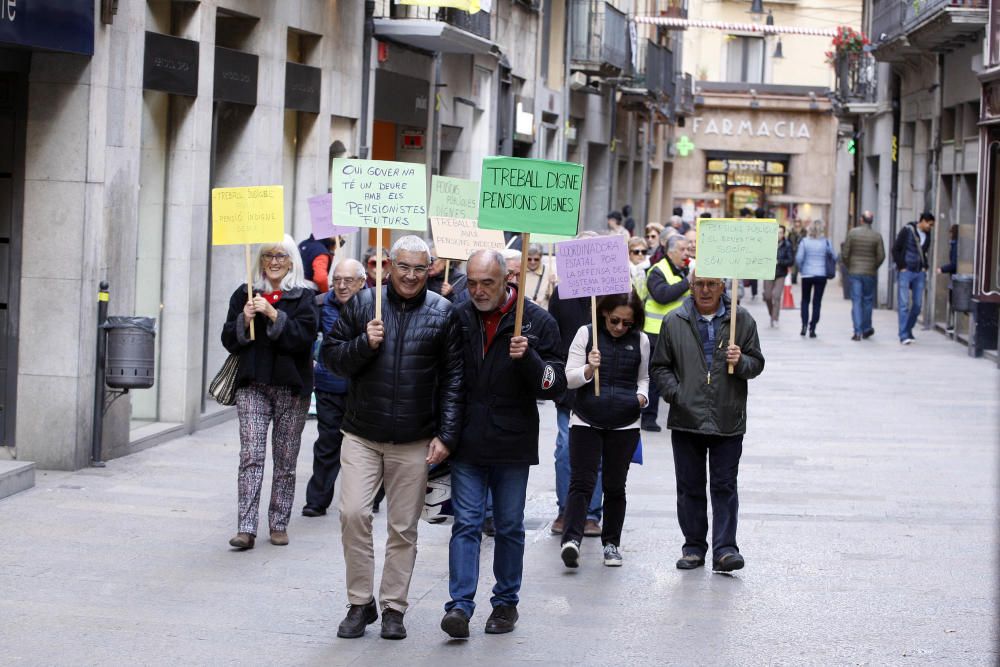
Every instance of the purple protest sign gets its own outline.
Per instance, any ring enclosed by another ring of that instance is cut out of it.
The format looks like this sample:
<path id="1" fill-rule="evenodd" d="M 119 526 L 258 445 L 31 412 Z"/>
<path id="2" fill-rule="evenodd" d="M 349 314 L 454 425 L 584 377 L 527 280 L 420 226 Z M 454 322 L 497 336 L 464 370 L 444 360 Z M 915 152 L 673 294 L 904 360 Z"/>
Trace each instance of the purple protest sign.
<path id="1" fill-rule="evenodd" d="M 312 227 L 313 237 L 317 239 L 331 238 L 335 236 L 349 234 L 359 231 L 359 227 L 343 226 L 337 226 L 332 224 L 332 195 L 328 193 L 309 198 L 308 202 Z"/>
<path id="2" fill-rule="evenodd" d="M 560 298 L 574 298 L 612 294 L 629 293 L 632 289 L 630 274 L 626 237 L 618 234 L 610 236 L 601 236 L 560 242 L 556 244 L 556 259 L 559 293 Z"/>

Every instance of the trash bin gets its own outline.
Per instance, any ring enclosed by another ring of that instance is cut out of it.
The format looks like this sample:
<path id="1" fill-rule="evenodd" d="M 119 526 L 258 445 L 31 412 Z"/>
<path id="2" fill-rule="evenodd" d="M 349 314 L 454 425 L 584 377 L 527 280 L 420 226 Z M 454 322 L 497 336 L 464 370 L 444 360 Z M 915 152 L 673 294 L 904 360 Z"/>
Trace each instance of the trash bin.
<path id="1" fill-rule="evenodd" d="M 968 313 L 972 311 L 973 276 L 965 274 L 954 274 L 951 279 L 951 284 L 952 310 L 956 312 Z"/>
<path id="2" fill-rule="evenodd" d="M 155 352 L 154 348 L 155 328 L 155 319 L 146 317 L 109 317 L 101 327 L 107 331 L 106 381 L 108 387 L 122 389 L 132 389 L 151 388 L 154 383 L 154 368 Z"/>

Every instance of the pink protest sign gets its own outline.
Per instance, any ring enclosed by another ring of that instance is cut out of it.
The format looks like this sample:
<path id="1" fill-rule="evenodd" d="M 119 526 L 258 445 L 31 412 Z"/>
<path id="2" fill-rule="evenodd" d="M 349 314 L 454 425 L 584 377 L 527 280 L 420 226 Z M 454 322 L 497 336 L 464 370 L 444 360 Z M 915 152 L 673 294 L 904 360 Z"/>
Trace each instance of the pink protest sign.
<path id="1" fill-rule="evenodd" d="M 556 262 L 559 279 L 559 297 L 564 298 L 572 298 L 627 293 L 632 289 L 630 274 L 626 237 L 622 235 L 611 235 L 564 241 L 556 244 Z"/>
<path id="2" fill-rule="evenodd" d="M 314 238 L 318 239 L 331 238 L 335 236 L 349 234 L 359 231 L 359 227 L 337 226 L 332 223 L 332 195 L 328 193 L 309 198 L 308 202 Z"/>

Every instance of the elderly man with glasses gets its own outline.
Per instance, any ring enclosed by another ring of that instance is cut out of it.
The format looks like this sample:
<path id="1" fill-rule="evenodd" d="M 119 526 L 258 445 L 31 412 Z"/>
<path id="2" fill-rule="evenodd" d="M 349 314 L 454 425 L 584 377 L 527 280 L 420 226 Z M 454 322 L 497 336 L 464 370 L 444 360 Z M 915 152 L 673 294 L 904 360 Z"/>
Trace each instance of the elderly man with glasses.
<path id="1" fill-rule="evenodd" d="M 745 566 L 736 542 L 738 505 L 737 478 L 746 423 L 747 383 L 762 372 L 764 363 L 755 321 L 746 310 L 737 306 L 736 338 L 730 339 L 732 307 L 722 280 L 692 275 L 690 296 L 665 319 L 652 356 L 651 375 L 665 401 L 670 404 L 668 427 L 671 431 L 677 492 L 677 515 L 685 541 L 676 568 L 688 571 L 704 565 L 708 547 L 708 533 L 706 483 L 710 490 L 713 518 L 712 533 L 713 571 L 732 572 Z M 706 456 L 708 460 L 709 477 L 706 481 Z"/>
<path id="2" fill-rule="evenodd" d="M 463 349 L 461 327 L 450 302 L 426 288 L 431 253 L 425 241 L 415 236 L 403 236 L 392 245 L 387 283 L 383 286 L 382 317 L 375 315 L 375 290 L 362 291 L 347 303 L 320 350 L 324 365 L 349 380 L 341 459 L 340 519 L 346 570 L 349 610 L 337 633 L 340 638 L 361 638 L 367 625 L 375 622 L 382 611 L 382 638 L 399 640 L 407 636 L 403 621 L 416 553 L 417 525 L 425 499 L 428 464 L 441 463 L 458 443 L 462 426 Z M 378 606 L 373 595 L 375 565 L 372 532 L 372 500 L 383 481 L 386 489 L 388 534 Z"/>

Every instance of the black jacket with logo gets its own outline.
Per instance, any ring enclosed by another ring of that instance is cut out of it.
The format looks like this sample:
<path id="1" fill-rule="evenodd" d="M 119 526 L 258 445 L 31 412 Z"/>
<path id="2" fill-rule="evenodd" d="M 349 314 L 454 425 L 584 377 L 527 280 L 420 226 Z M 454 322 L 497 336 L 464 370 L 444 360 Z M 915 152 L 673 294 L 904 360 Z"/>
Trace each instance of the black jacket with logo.
<path id="1" fill-rule="evenodd" d="M 457 307 L 464 355 L 464 390 L 466 405 L 460 443 L 452 455 L 454 461 L 479 465 L 506 464 L 538 465 L 539 418 L 536 399 L 557 399 L 566 389 L 565 358 L 560 352 L 560 335 L 554 319 L 544 309 L 529 301 L 525 301 L 521 334 L 528 339 L 528 350 L 523 358 L 514 361 L 509 354 L 510 342 L 514 332 L 515 314 L 513 309 L 503 316 L 491 345 L 484 355 L 485 330 L 473 302 L 469 301 Z"/>
<path id="2" fill-rule="evenodd" d="M 640 404 L 637 396 L 639 371 L 642 357 L 639 331 L 631 330 L 617 339 L 609 333 L 604 325 L 599 325 L 598 346 L 601 356 L 599 379 L 600 383 L 600 397 L 596 396 L 592 388 L 576 392 L 573 410 L 583 421 L 596 428 L 611 429 L 624 428 L 640 419 Z M 592 325 L 588 325 L 588 350 L 593 339 Z"/>

